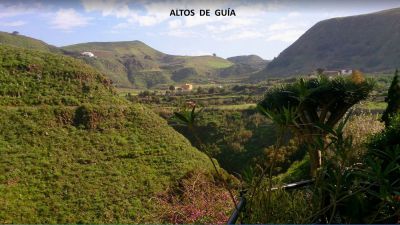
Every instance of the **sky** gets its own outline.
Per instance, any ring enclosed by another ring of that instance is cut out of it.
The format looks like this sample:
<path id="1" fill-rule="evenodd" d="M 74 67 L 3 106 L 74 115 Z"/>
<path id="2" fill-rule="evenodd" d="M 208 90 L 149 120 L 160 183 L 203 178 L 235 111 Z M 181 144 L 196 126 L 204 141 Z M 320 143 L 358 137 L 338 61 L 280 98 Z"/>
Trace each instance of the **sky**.
<path id="1" fill-rule="evenodd" d="M 21 34 L 42 40 L 52 45 L 61 46 L 87 42 L 128 41 L 139 40 L 164 53 L 178 55 L 209 55 L 214 53 L 218 56 L 226 58 L 231 56 L 255 54 L 265 59 L 272 59 L 295 41 L 310 28 L 319 21 L 331 18 L 363 14 L 393 8 L 400 7 L 400 0 L 381 0 L 377 1 L 361 0 L 325 0 L 313 1 L 299 0 L 233 1 L 223 0 L 199 1 L 167 0 L 163 1 L 95 0 L 23 0 L 0 0 L 0 31 L 10 32 L 17 31 Z M 170 16 L 173 9 L 193 9 L 196 16 Z M 218 9 L 234 11 L 236 16 L 216 16 L 214 11 Z M 199 9 L 210 9 L 211 16 L 199 16 Z"/>

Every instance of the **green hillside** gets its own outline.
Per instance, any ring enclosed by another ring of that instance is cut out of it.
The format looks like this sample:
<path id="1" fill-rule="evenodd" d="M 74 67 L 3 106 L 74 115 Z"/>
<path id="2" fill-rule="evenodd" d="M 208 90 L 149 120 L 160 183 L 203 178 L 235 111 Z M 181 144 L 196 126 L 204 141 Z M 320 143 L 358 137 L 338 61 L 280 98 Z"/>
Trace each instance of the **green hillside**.
<path id="1" fill-rule="evenodd" d="M 268 65 L 269 61 L 265 60 L 260 57 L 256 55 L 245 55 L 241 56 L 238 56 L 227 58 L 227 60 L 233 63 L 234 63 L 234 65 L 226 69 L 221 72 L 221 76 L 226 77 L 230 77 L 234 76 L 235 77 L 239 76 L 240 77 L 247 78 L 253 74 L 262 70 Z"/>
<path id="2" fill-rule="evenodd" d="M 259 77 L 264 78 L 268 76 L 280 76 L 298 74 L 307 74 L 318 68 L 322 68 L 330 70 L 347 69 L 358 68 L 365 72 L 377 72 L 392 71 L 400 65 L 400 8 L 374 13 L 340 18 L 334 18 L 319 22 L 311 28 L 296 41 L 271 62 Z"/>
<path id="3" fill-rule="evenodd" d="M 131 41 L 129 42 L 97 42 L 80 44 L 63 47 L 63 49 L 67 51 L 73 56 L 81 58 L 91 65 L 99 69 L 110 77 L 114 81 L 117 86 L 126 87 L 151 87 L 160 84 L 187 82 L 198 82 L 218 78 L 219 72 L 223 69 L 232 66 L 232 63 L 222 58 L 211 56 L 177 56 L 165 54 L 154 49 L 139 41 Z M 93 58 L 80 56 L 80 53 L 85 51 L 92 52 L 96 57 Z"/>
<path id="4" fill-rule="evenodd" d="M 49 52 L 58 53 L 62 53 L 62 51 L 56 47 L 54 46 L 49 45 L 43 41 L 39 40 L 29 37 L 17 34 L 14 34 L 0 31 L 0 44 L 9 45 L 25 48 L 42 51 Z"/>
<path id="5" fill-rule="evenodd" d="M 109 80 L 92 68 L 80 61 L 69 57 L 11 47 L 0 46 L 0 217 L 0 223 L 162 223 L 160 215 L 162 211 L 156 201 L 157 194 L 165 191 L 190 171 L 197 169 L 211 169 L 211 164 L 205 155 L 192 147 L 186 139 L 169 127 L 165 121 L 141 105 L 133 105 L 115 96 Z"/>

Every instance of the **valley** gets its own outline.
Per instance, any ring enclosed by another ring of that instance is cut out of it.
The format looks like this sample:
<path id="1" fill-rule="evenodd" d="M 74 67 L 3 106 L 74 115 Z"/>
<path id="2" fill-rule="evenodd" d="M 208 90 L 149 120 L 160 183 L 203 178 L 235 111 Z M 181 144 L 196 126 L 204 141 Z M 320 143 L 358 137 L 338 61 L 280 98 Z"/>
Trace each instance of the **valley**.
<path id="1" fill-rule="evenodd" d="M 15 32 L 0 32 L 0 223 L 53 224 L 125 223 L 224 224 L 237 207 L 240 200 L 246 199 L 246 205 L 239 213 L 238 222 L 246 224 L 269 223 L 400 223 L 399 191 L 400 83 L 397 68 L 400 64 L 398 51 L 399 35 L 395 32 L 400 18 L 400 8 L 368 14 L 329 19 L 317 23 L 274 59 L 267 60 L 253 54 L 223 58 L 215 54 L 194 56 L 173 55 L 162 52 L 141 41 L 90 42 L 58 47 Z M 290 191 L 279 188 L 284 184 L 306 180 L 310 185 Z"/>

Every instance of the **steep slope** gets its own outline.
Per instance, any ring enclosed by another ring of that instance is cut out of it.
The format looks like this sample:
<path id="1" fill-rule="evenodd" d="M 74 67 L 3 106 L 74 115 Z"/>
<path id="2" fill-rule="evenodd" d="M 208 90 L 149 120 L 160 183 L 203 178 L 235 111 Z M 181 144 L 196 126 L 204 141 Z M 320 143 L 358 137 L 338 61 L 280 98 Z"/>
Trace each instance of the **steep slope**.
<path id="1" fill-rule="evenodd" d="M 247 77 L 251 74 L 259 71 L 265 68 L 269 61 L 265 60 L 260 57 L 256 55 L 244 55 L 242 56 L 238 56 L 227 58 L 227 60 L 233 63 L 234 63 L 234 65 L 221 71 L 221 76 L 226 77 Z"/>
<path id="2" fill-rule="evenodd" d="M 113 89 L 106 78 L 91 67 L 76 59 L 59 55 L 0 45 L 0 204 L 0 223 L 161 223 L 159 215 L 161 210 L 155 199 L 158 193 L 163 192 L 190 171 L 201 168 L 209 171 L 212 167 L 205 155 L 192 147 L 186 139 L 168 126 L 166 122 L 141 105 L 133 105 L 113 95 Z"/>
<path id="3" fill-rule="evenodd" d="M 270 75 L 278 75 L 278 76 L 309 73 L 318 68 L 323 68 L 331 70 L 353 68 L 358 68 L 367 72 L 376 72 L 392 70 L 400 65 L 400 8 L 374 13 L 348 17 L 329 19 L 318 23 L 311 28 L 269 64 L 260 76 L 263 77 Z"/>
<path id="4" fill-rule="evenodd" d="M 9 45 L 30 49 L 43 51 L 45 52 L 62 53 L 62 51 L 56 47 L 48 44 L 40 40 L 39 40 L 29 37 L 17 34 L 13 34 L 5 32 L 0 32 L 0 44 Z"/>
<path id="5" fill-rule="evenodd" d="M 97 42 L 80 44 L 63 47 L 64 50 L 69 51 L 71 55 L 81 58 L 91 65 L 99 69 L 106 74 L 119 86 L 132 87 L 151 87 L 156 85 L 177 82 L 200 81 L 210 79 L 215 79 L 221 69 L 229 67 L 232 63 L 222 58 L 210 56 L 194 56 L 196 57 L 167 55 L 154 49 L 139 41 L 131 41 L 129 42 Z M 85 51 L 92 52 L 96 57 L 87 57 L 79 56 L 80 53 Z"/>

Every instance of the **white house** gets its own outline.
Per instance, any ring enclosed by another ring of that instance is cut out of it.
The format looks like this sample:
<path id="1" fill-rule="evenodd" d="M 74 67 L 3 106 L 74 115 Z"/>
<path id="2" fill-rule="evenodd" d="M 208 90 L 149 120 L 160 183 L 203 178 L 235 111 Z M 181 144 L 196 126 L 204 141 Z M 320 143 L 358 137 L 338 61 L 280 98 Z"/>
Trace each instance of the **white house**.
<path id="1" fill-rule="evenodd" d="M 93 57 L 97 57 L 91 52 L 82 52 L 81 55 L 84 56 Z"/>
<path id="2" fill-rule="evenodd" d="M 340 69 L 340 74 L 343 75 L 351 75 L 353 71 L 350 69 L 342 69 L 341 71 Z"/>

